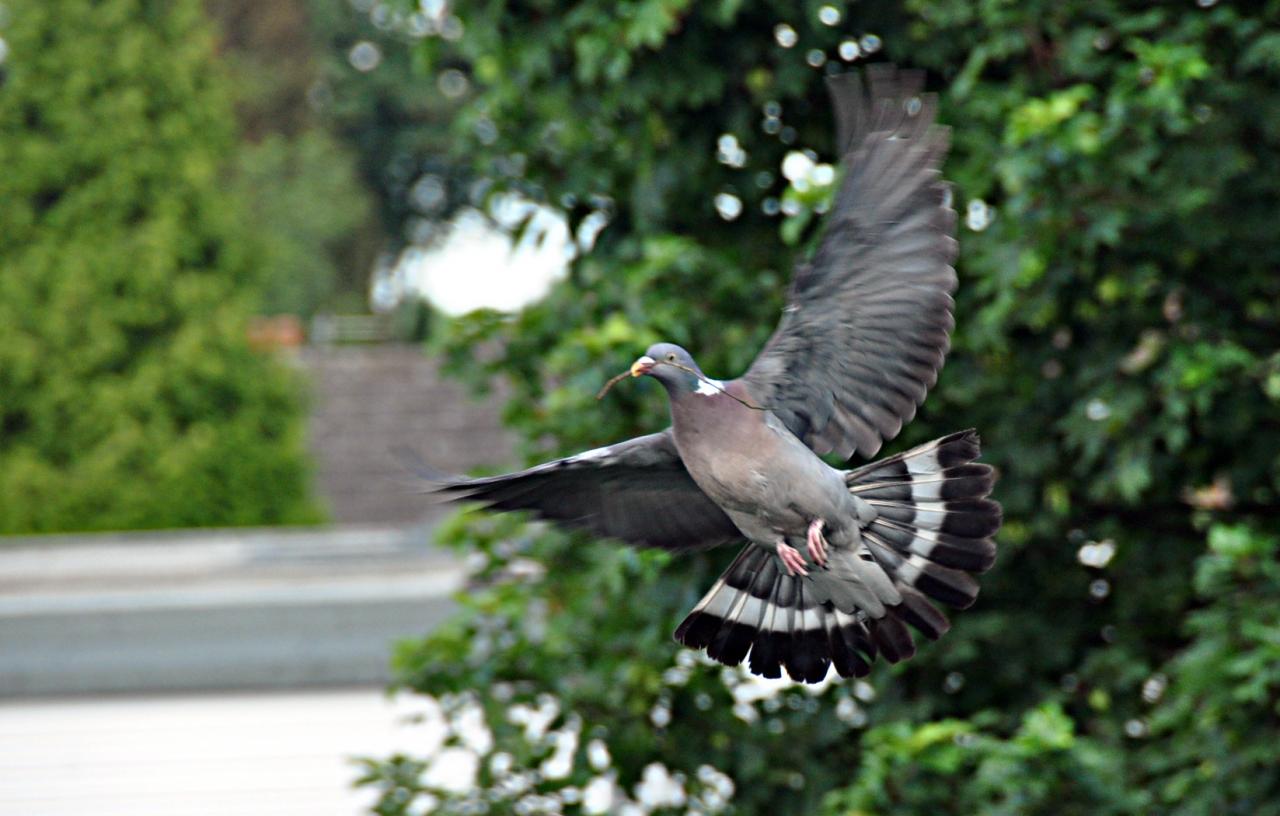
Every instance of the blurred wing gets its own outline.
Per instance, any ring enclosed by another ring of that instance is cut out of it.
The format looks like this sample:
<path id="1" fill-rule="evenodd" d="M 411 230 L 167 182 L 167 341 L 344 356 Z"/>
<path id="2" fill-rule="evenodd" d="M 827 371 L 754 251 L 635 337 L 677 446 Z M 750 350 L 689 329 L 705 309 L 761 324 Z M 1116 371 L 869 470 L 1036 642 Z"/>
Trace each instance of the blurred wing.
<path id="1" fill-rule="evenodd" d="M 948 351 L 956 276 L 951 264 L 956 254 L 955 215 L 939 170 L 948 148 L 948 131 L 935 125 L 936 97 L 921 93 L 923 75 L 874 65 L 867 70 L 867 86 L 857 74 L 838 75 L 829 83 L 837 118 L 837 138 L 845 176 L 826 223 L 825 234 L 813 257 L 795 269 L 789 301 L 777 330 L 743 378 L 753 396 L 817 453 L 871 456 L 912 417 L 935 381 Z"/>
<path id="2" fill-rule="evenodd" d="M 505 475 L 473 479 L 441 473 L 419 464 L 414 469 L 431 484 L 431 491 L 459 501 L 477 501 L 491 509 L 507 511 L 529 511 L 537 517 L 637 545 L 678 550 L 702 549 L 743 540 L 741 534 L 725 513 L 695 484 L 682 463 L 669 429 Z"/>

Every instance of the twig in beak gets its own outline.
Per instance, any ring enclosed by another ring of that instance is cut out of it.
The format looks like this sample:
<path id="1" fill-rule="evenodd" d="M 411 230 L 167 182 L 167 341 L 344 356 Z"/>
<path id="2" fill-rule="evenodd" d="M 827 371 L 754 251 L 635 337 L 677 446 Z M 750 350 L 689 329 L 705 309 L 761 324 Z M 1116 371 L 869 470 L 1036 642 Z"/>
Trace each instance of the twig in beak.
<path id="1" fill-rule="evenodd" d="M 694 369 L 675 362 L 659 361 L 655 365 L 667 365 L 687 372 L 744 406 L 753 410 L 769 410 L 760 406 L 754 405 L 726 391 L 722 385 L 712 380 Z M 612 388 L 618 382 L 630 376 L 634 376 L 629 370 L 609 379 L 596 395 L 596 400 L 601 400 Z"/>
<path id="2" fill-rule="evenodd" d="M 596 395 L 596 400 L 601 400 L 612 388 L 618 382 L 631 376 L 630 371 L 625 371 L 608 380 Z"/>

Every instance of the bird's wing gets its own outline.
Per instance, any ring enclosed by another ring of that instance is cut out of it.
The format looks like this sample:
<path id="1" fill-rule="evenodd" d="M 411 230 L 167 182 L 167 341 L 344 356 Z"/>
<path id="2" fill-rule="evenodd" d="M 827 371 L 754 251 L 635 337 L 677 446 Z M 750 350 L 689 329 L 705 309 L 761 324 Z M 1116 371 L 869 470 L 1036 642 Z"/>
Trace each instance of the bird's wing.
<path id="1" fill-rule="evenodd" d="M 948 148 L 948 131 L 935 124 L 936 97 L 922 93 L 923 74 L 871 65 L 865 85 L 859 74 L 844 74 L 830 80 L 844 178 L 826 222 L 825 234 L 812 258 L 797 265 L 783 318 L 770 340 L 742 379 L 755 399 L 772 410 L 808 446 L 819 453 L 871 456 L 912 418 L 942 367 L 953 325 L 955 213 L 939 169 Z"/>
<path id="2" fill-rule="evenodd" d="M 701 549 L 741 541 L 742 536 L 728 516 L 698 487 L 682 464 L 670 429 L 552 461 L 515 473 L 474 479 L 446 474 L 417 463 L 413 469 L 428 482 L 430 491 L 458 501 L 476 501 L 493 510 L 528 511 L 540 518 L 637 545 L 675 550 Z"/>

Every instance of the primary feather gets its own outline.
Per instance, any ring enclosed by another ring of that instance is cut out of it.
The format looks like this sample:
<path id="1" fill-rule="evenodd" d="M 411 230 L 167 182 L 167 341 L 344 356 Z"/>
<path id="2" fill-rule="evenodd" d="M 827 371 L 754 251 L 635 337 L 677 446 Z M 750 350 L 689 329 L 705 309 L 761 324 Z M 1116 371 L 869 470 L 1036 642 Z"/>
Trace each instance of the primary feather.
<path id="1" fill-rule="evenodd" d="M 779 327 L 743 378 L 794 434 L 819 453 L 872 456 L 910 420 L 937 378 L 949 346 L 956 275 L 951 265 L 956 253 L 955 216 L 940 169 L 948 144 L 947 132 L 934 124 L 936 97 L 922 93 L 923 75 L 873 65 L 865 75 L 845 74 L 831 79 L 844 177 L 815 254 L 795 269 L 788 306 Z"/>

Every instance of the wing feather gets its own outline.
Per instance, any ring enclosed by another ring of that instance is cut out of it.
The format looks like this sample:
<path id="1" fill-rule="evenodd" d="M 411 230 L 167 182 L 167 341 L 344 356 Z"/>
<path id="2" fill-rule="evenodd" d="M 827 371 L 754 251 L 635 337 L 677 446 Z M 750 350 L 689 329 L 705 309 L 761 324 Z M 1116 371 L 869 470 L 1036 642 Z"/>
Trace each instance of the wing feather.
<path id="1" fill-rule="evenodd" d="M 695 484 L 678 456 L 670 429 L 539 465 L 520 472 L 475 479 L 443 473 L 418 463 L 414 468 L 428 484 L 428 491 L 456 501 L 476 501 L 493 510 L 524 511 L 564 526 L 642 546 L 681 550 L 702 549 L 741 541 L 742 536 L 728 516 Z"/>
<path id="2" fill-rule="evenodd" d="M 788 306 L 774 335 L 743 378 L 750 392 L 816 452 L 872 456 L 910 420 L 935 382 L 949 349 L 953 304 L 956 216 L 939 169 L 950 145 L 946 130 L 935 124 L 936 98 L 922 93 L 923 75 L 874 65 L 866 71 L 866 85 L 856 73 L 833 78 L 831 90 L 836 110 L 837 140 L 845 176 L 826 224 L 826 232 L 811 260 L 799 264 L 794 274 Z"/>

